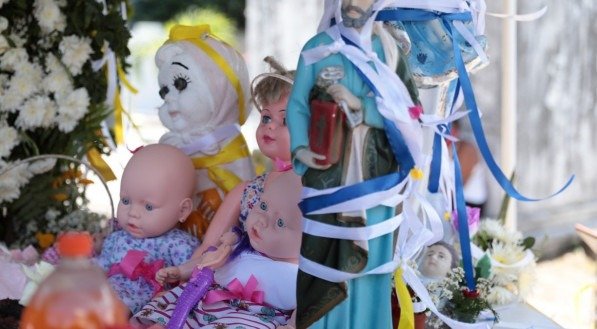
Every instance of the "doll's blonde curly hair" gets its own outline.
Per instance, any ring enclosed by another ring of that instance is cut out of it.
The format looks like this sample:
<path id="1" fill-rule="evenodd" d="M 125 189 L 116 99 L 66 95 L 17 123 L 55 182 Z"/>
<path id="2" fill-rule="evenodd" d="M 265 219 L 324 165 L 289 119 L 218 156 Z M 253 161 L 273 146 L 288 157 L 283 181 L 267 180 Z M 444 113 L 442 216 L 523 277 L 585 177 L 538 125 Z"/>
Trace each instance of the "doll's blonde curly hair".
<path id="1" fill-rule="evenodd" d="M 254 78 L 251 84 L 251 98 L 258 111 L 262 111 L 262 106 L 276 102 L 290 93 L 294 80 L 295 70 L 290 71 L 285 68 L 271 56 L 264 57 L 264 61 L 269 64 L 272 72 L 263 73 Z"/>

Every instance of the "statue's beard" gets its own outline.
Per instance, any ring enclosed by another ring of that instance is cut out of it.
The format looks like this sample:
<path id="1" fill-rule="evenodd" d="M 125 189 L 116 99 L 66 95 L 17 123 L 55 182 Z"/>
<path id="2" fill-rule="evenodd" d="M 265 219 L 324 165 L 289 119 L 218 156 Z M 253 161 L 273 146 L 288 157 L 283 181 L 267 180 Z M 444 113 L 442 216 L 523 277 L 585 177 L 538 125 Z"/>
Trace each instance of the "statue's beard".
<path id="1" fill-rule="evenodd" d="M 363 27 L 367 21 L 371 17 L 373 10 L 373 5 L 370 6 L 365 10 L 357 6 L 352 5 L 348 5 L 343 7 L 341 11 L 342 18 L 344 26 L 359 29 Z M 360 15 L 355 18 L 348 16 L 348 12 L 355 11 Z"/>

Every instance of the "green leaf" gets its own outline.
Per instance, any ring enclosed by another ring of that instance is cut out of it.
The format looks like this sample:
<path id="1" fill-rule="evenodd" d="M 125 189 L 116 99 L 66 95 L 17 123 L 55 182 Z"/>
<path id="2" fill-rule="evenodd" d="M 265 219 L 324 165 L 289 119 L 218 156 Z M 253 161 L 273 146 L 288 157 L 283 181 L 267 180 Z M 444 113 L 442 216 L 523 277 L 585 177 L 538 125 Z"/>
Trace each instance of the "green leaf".
<path id="1" fill-rule="evenodd" d="M 489 278 L 489 277 L 491 273 L 491 262 L 487 254 L 485 254 L 477 263 L 475 267 L 476 279 L 481 278 Z"/>
<path id="2" fill-rule="evenodd" d="M 521 243 L 520 245 L 524 247 L 524 250 L 531 249 L 534 245 L 536 241 L 534 237 L 526 237 Z"/>

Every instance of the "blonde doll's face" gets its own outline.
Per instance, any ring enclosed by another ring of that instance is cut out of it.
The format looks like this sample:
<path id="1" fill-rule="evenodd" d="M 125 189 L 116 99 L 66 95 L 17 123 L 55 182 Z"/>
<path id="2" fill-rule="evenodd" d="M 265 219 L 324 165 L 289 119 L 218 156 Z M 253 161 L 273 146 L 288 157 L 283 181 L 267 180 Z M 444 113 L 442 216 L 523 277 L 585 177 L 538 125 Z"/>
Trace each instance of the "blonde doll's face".
<path id="1" fill-rule="evenodd" d="M 256 132 L 256 138 L 260 150 L 264 155 L 273 160 L 278 159 L 288 162 L 290 159 L 290 140 L 288 128 L 286 124 L 286 110 L 288 99 L 288 93 L 277 101 L 263 106 L 260 114 L 261 116 L 259 125 Z"/>

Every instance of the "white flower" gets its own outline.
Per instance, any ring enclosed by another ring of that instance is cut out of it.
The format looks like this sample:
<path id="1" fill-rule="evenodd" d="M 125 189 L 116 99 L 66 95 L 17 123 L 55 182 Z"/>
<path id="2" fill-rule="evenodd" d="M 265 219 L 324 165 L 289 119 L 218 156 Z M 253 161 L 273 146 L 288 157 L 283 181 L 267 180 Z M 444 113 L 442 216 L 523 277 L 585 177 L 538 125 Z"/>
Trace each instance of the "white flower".
<path id="1" fill-rule="evenodd" d="M 506 286 L 511 284 L 517 281 L 518 279 L 518 272 L 507 268 L 493 267 L 492 270 L 493 271 L 492 276 L 492 281 L 496 284 L 500 286 Z"/>
<path id="2" fill-rule="evenodd" d="M 73 87 L 70 75 L 64 67 L 55 56 L 50 54 L 46 59 L 46 67 L 50 73 L 44 78 L 43 83 L 43 87 L 45 91 L 49 92 L 53 92 L 56 94 L 67 94 L 72 92 Z"/>
<path id="3" fill-rule="evenodd" d="M 10 46 L 6 38 L 2 35 L 0 35 L 0 55 L 1 55 L 10 48 Z"/>
<path id="4" fill-rule="evenodd" d="M 42 261 L 32 266 L 28 267 L 24 266 L 23 269 L 24 272 L 28 278 L 28 281 L 23 292 L 23 295 L 19 301 L 20 304 L 26 306 L 37 289 L 40 283 L 50 274 L 54 271 L 55 267 L 49 263 Z"/>
<path id="5" fill-rule="evenodd" d="M 0 176 L 0 202 L 10 202 L 20 197 L 20 188 L 28 182 L 31 175 L 27 168 L 27 164 L 22 164 L 18 166 L 12 168 L 6 172 L 3 171 L 12 164 L 8 163 L 2 163 L 0 166 L 0 173 L 2 173 Z"/>
<path id="6" fill-rule="evenodd" d="M 24 103 L 15 123 L 16 126 L 23 129 L 27 129 L 41 127 L 49 127 L 54 121 L 56 114 L 56 106 L 52 100 L 46 95 L 37 95 L 28 100 Z"/>
<path id="7" fill-rule="evenodd" d="M 90 45 L 91 41 L 88 37 L 81 38 L 75 35 L 71 35 L 63 38 L 59 45 L 59 49 L 62 54 L 61 60 L 68 68 L 71 73 L 75 76 L 81 73 L 82 67 L 88 59 L 93 50 Z"/>
<path id="8" fill-rule="evenodd" d="M 533 290 L 536 282 L 535 277 L 535 262 L 532 263 L 522 269 L 519 274 L 518 279 L 518 293 L 521 298 L 524 298 L 530 294 Z"/>
<path id="9" fill-rule="evenodd" d="M 23 100 L 22 96 L 16 92 L 13 92 L 10 87 L 4 94 L 0 94 L 0 112 L 14 112 L 21 107 Z"/>
<path id="10" fill-rule="evenodd" d="M 0 68 L 6 70 L 14 70 L 15 66 L 20 66 L 21 63 L 28 62 L 28 54 L 24 48 L 11 48 L 4 53 L 0 59 Z"/>
<path id="11" fill-rule="evenodd" d="M 9 155 L 12 149 L 19 143 L 18 134 L 17 130 L 12 127 L 8 126 L 0 126 L 0 157 L 5 157 Z"/>
<path id="12" fill-rule="evenodd" d="M 492 244 L 490 253 L 492 257 L 497 261 L 501 263 L 506 265 L 510 265 L 515 263 L 523 259 L 525 255 L 524 248 L 521 246 L 514 244 L 506 244 L 499 242 L 494 241 Z"/>
<path id="13" fill-rule="evenodd" d="M 0 17 L 0 33 L 4 31 L 8 28 L 8 21 L 5 17 L 1 16 Z"/>
<path id="14" fill-rule="evenodd" d="M 491 237 L 496 238 L 504 235 L 505 234 L 505 230 L 503 226 L 498 220 L 487 219 L 482 221 L 479 228 L 479 232 L 485 232 Z"/>
<path id="15" fill-rule="evenodd" d="M 503 305 L 511 302 L 515 300 L 516 296 L 511 292 L 509 290 L 502 287 L 497 286 L 492 289 L 489 293 L 486 298 L 489 303 L 493 305 Z"/>
<path id="16" fill-rule="evenodd" d="M 45 217 L 48 221 L 53 221 L 60 215 L 60 211 L 57 210 L 53 208 L 49 208 L 46 212 Z"/>
<path id="17" fill-rule="evenodd" d="M 29 165 L 29 171 L 33 174 L 35 175 L 44 173 L 50 170 L 55 166 L 57 159 L 53 158 L 49 158 L 40 160 L 34 162 Z"/>
<path id="18" fill-rule="evenodd" d="M 60 9 L 57 4 L 52 0 L 35 0 L 34 5 L 34 17 L 37 19 L 42 32 L 43 34 L 48 34 L 56 30 L 56 31 L 63 32 L 66 26 L 66 17 L 62 13 Z"/>
<path id="19" fill-rule="evenodd" d="M 25 45 L 26 41 L 27 41 L 25 37 L 23 37 L 25 31 L 18 31 L 22 34 L 16 34 L 14 33 L 10 34 L 8 38 L 14 43 L 16 48 L 21 48 Z"/>
<path id="20" fill-rule="evenodd" d="M 56 99 L 58 104 L 58 115 L 56 118 L 56 122 L 60 130 L 66 133 L 70 132 L 74 129 L 78 122 L 87 112 L 90 101 L 86 88 L 80 88 L 67 95 L 61 95 Z"/>

